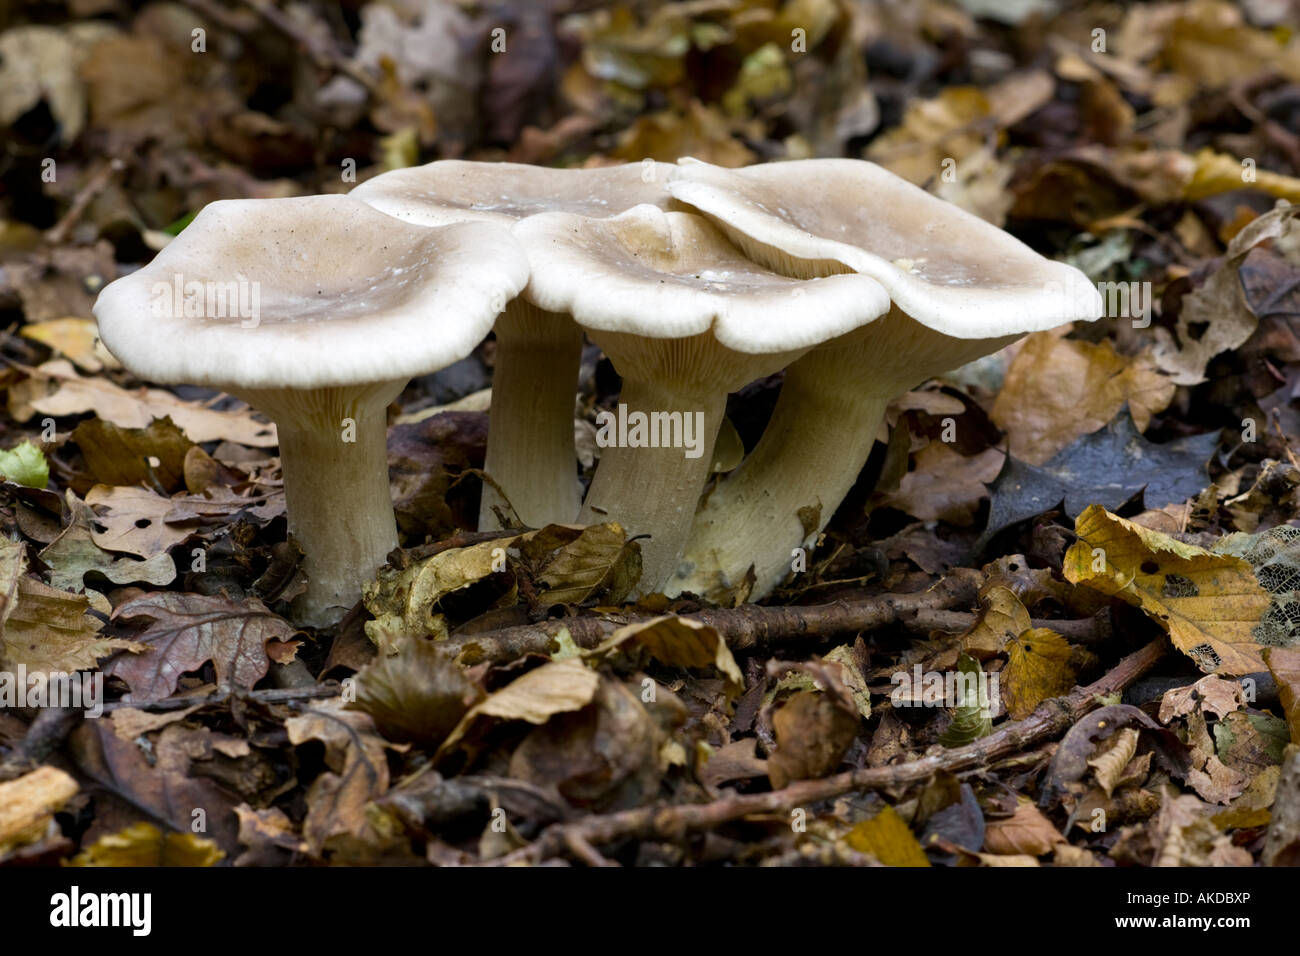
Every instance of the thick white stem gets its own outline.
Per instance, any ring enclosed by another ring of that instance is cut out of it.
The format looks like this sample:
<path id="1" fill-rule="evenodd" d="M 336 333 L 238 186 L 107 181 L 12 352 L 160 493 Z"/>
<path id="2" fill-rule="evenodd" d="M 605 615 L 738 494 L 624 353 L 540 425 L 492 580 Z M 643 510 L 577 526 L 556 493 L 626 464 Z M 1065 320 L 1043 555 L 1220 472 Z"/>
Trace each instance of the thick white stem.
<path id="1" fill-rule="evenodd" d="M 572 522 L 579 511 L 581 494 L 574 442 L 574 413 L 576 385 L 582 350 L 582 331 L 570 317 L 543 311 L 520 299 L 514 299 L 496 322 L 496 357 L 489 417 L 489 433 L 485 471 L 504 491 L 508 504 L 490 484 L 484 482 L 479 517 L 479 530 L 495 530 L 502 527 L 497 511 L 530 527 Z"/>
<path id="2" fill-rule="evenodd" d="M 651 534 L 651 538 L 641 540 L 642 576 L 634 596 L 660 591 L 677 569 L 691 526 L 692 516 L 711 469 L 714 442 L 725 410 L 726 392 L 698 390 L 684 392 L 647 381 L 624 378 L 620 401 L 630 423 L 636 413 L 645 413 L 648 422 L 676 421 L 689 428 L 694 447 L 605 447 L 579 518 L 581 524 L 616 520 L 630 535 Z M 650 417 L 669 413 L 668 419 Z"/>
<path id="3" fill-rule="evenodd" d="M 670 595 L 689 590 L 718 600 L 741 582 L 752 564 L 756 578 L 750 599 L 761 599 L 790 573 L 800 549 L 808 550 L 854 484 L 868 457 L 893 388 L 877 393 L 872 382 L 855 381 L 867 359 L 858 348 L 812 352 L 789 366 L 773 416 L 754 451 L 712 492 L 695 517 L 684 559 L 666 590 Z"/>
<path id="4" fill-rule="evenodd" d="M 389 485 L 386 444 L 386 407 L 400 393 L 405 381 L 349 388 L 244 391 L 243 397 L 276 421 L 290 530 L 302 549 L 308 590 L 293 601 L 292 612 L 297 622 L 321 628 L 337 622 L 360 598 L 362 585 L 372 578 L 398 541 Z"/>

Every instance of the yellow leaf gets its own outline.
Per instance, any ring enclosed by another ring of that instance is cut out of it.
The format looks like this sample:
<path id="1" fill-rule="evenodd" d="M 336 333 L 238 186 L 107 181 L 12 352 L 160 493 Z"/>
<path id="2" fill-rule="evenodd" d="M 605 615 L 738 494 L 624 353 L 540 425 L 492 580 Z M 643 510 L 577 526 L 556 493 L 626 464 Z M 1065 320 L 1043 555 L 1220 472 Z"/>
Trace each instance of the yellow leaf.
<path id="1" fill-rule="evenodd" d="M 1047 628 L 1033 628 L 1022 632 L 1007 644 L 1008 663 L 1000 678 L 1002 693 L 1007 713 L 1014 719 L 1022 719 L 1032 713 L 1042 701 L 1068 692 L 1075 684 L 1076 674 L 1069 664 L 1071 649 L 1067 641 L 1059 634 Z"/>
<path id="2" fill-rule="evenodd" d="M 216 865 L 225 855 L 212 840 L 189 833 L 170 833 L 165 835 L 156 827 L 148 823 L 140 823 L 103 837 L 75 857 L 68 865 L 78 867 L 208 867 Z"/>
<path id="3" fill-rule="evenodd" d="M 1120 518 L 1093 504 L 1078 516 L 1075 529 L 1079 539 L 1068 551 L 1064 560 L 1064 574 L 1068 581 L 1117 597 L 1141 609 L 1168 631 L 1173 644 L 1193 659 L 1203 671 L 1236 676 L 1265 669 L 1255 631 L 1272 599 L 1259 584 L 1249 564 L 1240 558 L 1213 553 Z"/>
<path id="4" fill-rule="evenodd" d="M 921 846 L 907 825 L 892 807 L 887 806 L 873 818 L 857 824 L 847 835 L 847 841 L 853 849 L 873 856 L 886 866 L 905 867 L 929 867 L 930 863 Z"/>

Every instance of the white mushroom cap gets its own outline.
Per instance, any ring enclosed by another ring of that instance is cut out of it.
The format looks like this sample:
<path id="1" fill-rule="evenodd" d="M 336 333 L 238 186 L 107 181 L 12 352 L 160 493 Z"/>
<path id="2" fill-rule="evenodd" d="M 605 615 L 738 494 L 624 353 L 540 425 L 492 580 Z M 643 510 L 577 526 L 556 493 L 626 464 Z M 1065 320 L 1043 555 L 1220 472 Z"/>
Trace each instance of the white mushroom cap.
<path id="1" fill-rule="evenodd" d="M 592 217 L 613 216 L 643 202 L 665 207 L 671 200 L 664 188 L 673 166 L 662 163 L 640 163 L 582 169 L 561 169 L 519 164 L 446 160 L 384 173 L 358 186 L 349 195 L 397 218 L 420 225 L 438 225 L 467 220 L 486 220 L 509 224 L 542 212 L 561 211 Z"/>
<path id="2" fill-rule="evenodd" d="M 888 296 L 879 284 L 865 276 L 846 274 L 804 281 L 780 275 L 749 261 L 701 216 L 640 205 L 618 216 L 598 220 L 567 213 L 544 213 L 521 222 L 514 230 L 527 251 L 533 270 L 525 296 L 544 310 L 567 313 L 588 330 L 660 339 L 683 339 L 708 333 L 721 345 L 734 352 L 753 355 L 801 351 L 862 326 L 888 310 Z"/>
<path id="3" fill-rule="evenodd" d="M 894 303 L 915 320 L 945 335 L 963 339 L 991 338 L 1046 329 L 1075 320 L 1094 320 L 1102 315 L 1101 295 L 1079 270 L 1044 258 L 1004 231 L 866 161 L 843 159 L 798 160 L 732 170 L 683 158 L 666 187 L 672 196 L 706 214 L 757 262 L 798 275 L 821 275 L 848 270 L 872 277 L 885 287 Z"/>
<path id="4" fill-rule="evenodd" d="M 93 307 L 105 345 L 137 375 L 161 383 L 184 382 L 228 389 L 317 388 L 404 379 L 434 371 L 466 356 L 486 335 L 499 311 L 526 285 L 527 259 L 508 230 L 489 223 L 465 223 L 430 229 L 401 222 L 349 197 L 328 195 L 303 198 L 219 201 L 206 206 L 183 232 L 142 269 L 108 285 Z M 231 290 L 257 304 L 252 320 L 229 303 Z M 227 298 L 225 308 L 210 309 L 219 293 Z"/>

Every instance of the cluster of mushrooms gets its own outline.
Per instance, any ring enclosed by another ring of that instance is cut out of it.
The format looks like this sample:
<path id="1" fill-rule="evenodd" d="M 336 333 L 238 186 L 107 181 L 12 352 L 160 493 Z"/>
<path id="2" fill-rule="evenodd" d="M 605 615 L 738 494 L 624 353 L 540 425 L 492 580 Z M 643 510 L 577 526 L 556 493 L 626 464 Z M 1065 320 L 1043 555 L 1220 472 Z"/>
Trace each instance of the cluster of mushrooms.
<path id="1" fill-rule="evenodd" d="M 146 381 L 206 385 L 239 396 L 277 423 L 290 530 L 302 547 L 309 588 L 293 607 L 302 624 L 335 621 L 398 543 L 386 465 L 386 409 L 409 380 L 461 360 L 494 330 L 497 344 L 491 404 L 481 529 L 496 528 L 505 513 L 527 526 L 614 521 L 642 539 L 643 572 L 638 592 L 720 594 L 753 572 L 752 598 L 765 596 L 788 574 L 795 551 L 815 541 L 864 466 L 888 402 L 919 383 L 1002 347 L 1025 333 L 1101 316 L 1101 297 L 1080 271 L 1041 257 L 1014 237 L 868 162 L 827 158 L 730 169 L 690 160 L 577 170 L 446 160 L 379 175 L 345 195 L 213 202 L 146 267 L 105 287 L 94 308 L 102 339 L 124 366 Z M 605 447 L 585 500 L 577 473 L 573 420 L 583 334 L 603 350 L 622 378 L 621 404 L 645 413 L 704 415 L 703 453 L 689 456 L 679 447 Z M 761 440 L 744 461 L 705 493 L 728 392 L 784 369 L 778 404 Z M 207 315 L 202 303 L 156 309 L 158 284 L 183 286 L 188 297 L 233 281 L 259 284 L 260 316 Z"/>

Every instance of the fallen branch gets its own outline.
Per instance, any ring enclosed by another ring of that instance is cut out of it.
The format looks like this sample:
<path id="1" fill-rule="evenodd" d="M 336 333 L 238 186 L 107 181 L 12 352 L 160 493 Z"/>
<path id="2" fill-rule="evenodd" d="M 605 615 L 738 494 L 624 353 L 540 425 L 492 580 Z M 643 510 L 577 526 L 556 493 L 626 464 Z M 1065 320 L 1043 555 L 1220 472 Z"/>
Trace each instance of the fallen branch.
<path id="1" fill-rule="evenodd" d="M 491 861 L 487 864 L 537 863 L 585 844 L 592 847 L 628 839 L 680 841 L 685 835 L 756 814 L 783 813 L 854 791 L 888 790 L 924 781 L 939 772 L 970 772 L 998 759 L 1065 732 L 1094 707 L 1096 697 L 1120 692 L 1150 670 L 1169 648 L 1163 636 L 1121 660 L 1117 666 L 1093 684 L 1075 688 L 1069 695 L 1044 701 L 1028 718 L 1003 724 L 991 734 L 968 745 L 902 764 L 850 771 L 820 779 L 800 781 L 778 790 L 757 794 L 731 794 L 706 804 L 649 806 L 547 827 L 530 845 Z"/>
<path id="2" fill-rule="evenodd" d="M 1060 634 L 1073 644 L 1099 644 L 1109 640 L 1115 635 L 1110 611 L 1108 607 L 1092 617 L 1079 619 L 1031 619 L 1031 625 L 1035 628 L 1048 628 Z M 925 609 L 919 611 L 904 623 L 909 630 L 922 633 L 937 630 L 956 633 L 963 633 L 970 630 L 979 620 L 979 613 L 938 609 Z"/>
<path id="3" fill-rule="evenodd" d="M 864 599 L 809 606 L 772 606 L 746 605 L 732 609 L 706 609 L 681 616 L 711 626 L 721 635 L 733 652 L 744 652 L 779 643 L 873 630 L 906 620 L 921 612 L 974 605 L 982 576 L 972 569 L 958 569 L 924 592 L 882 595 Z M 578 646 L 589 650 L 625 624 L 646 619 L 651 615 L 623 615 L 611 617 L 570 617 L 473 634 L 453 634 L 448 642 L 458 647 L 461 662 L 466 664 L 509 661 L 527 654 L 549 655 L 556 649 L 555 638 L 565 629 Z"/>

